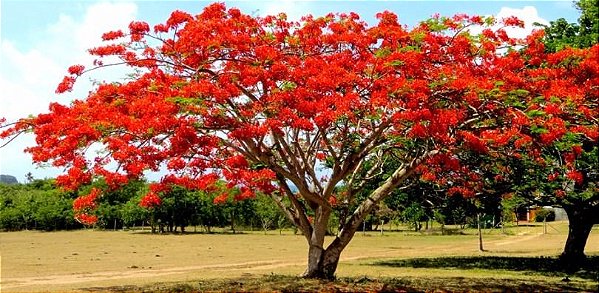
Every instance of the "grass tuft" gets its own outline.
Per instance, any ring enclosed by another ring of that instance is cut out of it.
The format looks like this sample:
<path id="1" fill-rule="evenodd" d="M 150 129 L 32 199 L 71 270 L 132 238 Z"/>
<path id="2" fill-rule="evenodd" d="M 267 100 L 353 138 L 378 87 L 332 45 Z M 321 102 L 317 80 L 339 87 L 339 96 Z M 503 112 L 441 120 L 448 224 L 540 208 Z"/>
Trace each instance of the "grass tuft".
<path id="1" fill-rule="evenodd" d="M 535 275 L 556 276 L 563 276 L 568 275 L 590 280 L 598 280 L 599 272 L 599 256 L 589 256 L 578 271 L 573 272 L 557 258 L 553 257 L 511 257 L 489 256 L 469 256 L 467 257 L 452 257 L 420 258 L 379 261 L 374 263 L 374 265 L 381 266 L 423 268 L 451 268 L 464 270 L 479 269 L 497 270 L 518 271 L 526 271 L 527 274 Z"/>

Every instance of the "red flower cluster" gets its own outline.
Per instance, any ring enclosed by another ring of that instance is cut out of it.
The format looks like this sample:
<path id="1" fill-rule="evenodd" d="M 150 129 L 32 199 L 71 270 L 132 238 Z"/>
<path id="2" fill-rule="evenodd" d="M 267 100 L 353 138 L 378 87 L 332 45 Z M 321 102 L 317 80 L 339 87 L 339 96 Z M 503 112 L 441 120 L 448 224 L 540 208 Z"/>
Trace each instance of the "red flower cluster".
<path id="1" fill-rule="evenodd" d="M 566 175 L 568 178 L 572 180 L 578 185 L 582 184 L 584 179 L 583 175 L 580 171 L 574 170 L 570 170 Z"/>
<path id="2" fill-rule="evenodd" d="M 510 16 L 512 17 L 503 18 L 502 21 L 504 25 L 509 26 L 513 26 L 517 27 L 524 28 L 525 24 L 524 21 L 520 20 L 519 18 L 515 16 Z"/>
<path id="3" fill-rule="evenodd" d="M 58 94 L 59 94 L 71 91 L 73 87 L 76 79 L 70 76 L 65 76 L 62 81 L 57 87 L 58 88 L 54 91 Z"/>
<path id="4" fill-rule="evenodd" d="M 167 28 L 173 28 L 178 26 L 183 23 L 184 23 L 193 19 L 193 17 L 189 14 L 185 12 L 178 10 L 172 12 L 169 19 L 167 20 L 166 25 Z M 210 6 L 214 8 L 215 5 Z M 223 6 L 224 9 L 224 5 L 220 5 Z"/>
<path id="5" fill-rule="evenodd" d="M 89 194 L 79 197 L 73 201 L 73 208 L 75 215 L 75 219 L 79 222 L 85 225 L 92 225 L 96 223 L 98 219 L 97 215 L 90 214 L 94 212 L 97 207 L 97 198 L 101 195 L 101 191 L 96 188 L 92 188 Z"/>
<path id="6" fill-rule="evenodd" d="M 72 65 L 74 66 L 70 66 L 68 69 L 69 74 L 70 74 L 78 76 L 82 74 L 85 68 L 83 65 Z"/>
<path id="7" fill-rule="evenodd" d="M 107 32 L 102 35 L 102 40 L 107 41 L 115 40 L 124 36 L 124 33 L 120 30 L 116 30 L 118 31 L 113 31 Z"/>
<path id="8" fill-rule="evenodd" d="M 88 50 L 88 52 L 92 55 L 100 56 L 101 57 L 111 55 L 121 55 L 127 52 L 127 50 L 123 45 L 115 44 L 109 44 L 111 45 L 107 45 L 94 48 Z"/>
<path id="9" fill-rule="evenodd" d="M 150 28 L 148 23 L 141 21 L 134 21 L 129 24 L 129 26 L 130 34 L 132 43 L 133 42 L 137 42 L 142 40 L 144 35 L 150 31 Z"/>
<path id="10" fill-rule="evenodd" d="M 82 211 L 90 209 L 95 209 L 97 206 L 97 200 L 101 193 L 101 191 L 100 190 L 96 188 L 92 188 L 89 194 L 84 196 L 81 196 L 74 200 L 73 205 L 74 210 L 77 211 Z"/>
<path id="11" fill-rule="evenodd" d="M 142 198 L 140 202 L 140 206 L 146 208 L 153 208 L 159 206 L 162 202 L 160 197 L 154 192 L 150 191 L 143 197 Z"/>
<path id="12" fill-rule="evenodd" d="M 98 220 L 98 216 L 94 215 L 84 214 L 86 213 L 82 213 L 80 214 L 75 214 L 74 219 L 75 217 L 75 220 L 84 225 L 90 226 L 95 224 Z"/>

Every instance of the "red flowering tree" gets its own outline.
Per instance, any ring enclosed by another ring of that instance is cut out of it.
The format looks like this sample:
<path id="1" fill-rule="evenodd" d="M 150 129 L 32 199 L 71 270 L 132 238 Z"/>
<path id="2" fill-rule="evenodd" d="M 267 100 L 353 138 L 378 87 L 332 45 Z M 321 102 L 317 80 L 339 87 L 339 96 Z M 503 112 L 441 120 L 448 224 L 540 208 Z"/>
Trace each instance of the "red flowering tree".
<path id="1" fill-rule="evenodd" d="M 113 187 L 142 176 L 147 169 L 156 171 L 165 166 L 169 174 L 152 186 L 144 205 L 159 203 L 159 197 L 174 185 L 218 192 L 221 180 L 238 189 L 237 199 L 253 198 L 258 191 L 270 196 L 304 235 L 309 245 L 306 277 L 333 278 L 340 255 L 364 219 L 376 205 L 429 160 L 449 161 L 448 168 L 460 168 L 451 155 L 465 149 L 488 153 L 491 143 L 519 136 L 517 124 L 512 127 L 497 117 L 519 117 L 518 111 L 510 111 L 508 101 L 518 94 L 511 92 L 524 82 L 518 72 L 528 63 L 516 50 L 504 55 L 498 51 L 519 43 L 507 37 L 504 30 L 485 29 L 480 36 L 472 36 L 466 28 L 472 25 L 493 25 L 495 20 L 461 15 L 450 18 L 433 18 L 410 30 L 399 24 L 395 15 L 389 12 L 378 13 L 379 23 L 369 28 L 355 13 L 302 18 L 301 23 L 287 21 L 284 14 L 259 18 L 243 14 L 237 9 L 226 9 L 223 4 L 212 4 L 196 17 L 176 10 L 165 23 L 152 27 L 143 22 L 131 22 L 128 32 L 116 31 L 103 35 L 108 44 L 88 51 L 98 57 L 93 69 L 115 64 L 103 64 L 103 56 L 117 56 L 122 64 L 135 69 L 134 78 L 119 82 L 99 84 L 85 99 L 73 101 L 71 105 L 51 104 L 49 113 L 20 121 L 1 134 L 6 138 L 28 130 L 35 134 L 37 145 L 28 149 L 35 161 L 67 167 L 66 174 L 57 179 L 66 189 L 74 189 L 100 175 Z M 325 248 L 324 237 L 333 207 L 343 196 L 335 194 L 336 186 L 343 183 L 348 187 L 344 197 L 351 197 L 366 184 L 388 155 L 393 155 L 402 163 L 347 216 L 338 235 Z M 78 76 L 90 70 L 78 65 L 71 68 L 56 92 L 70 91 Z M 86 154 L 94 144 L 104 151 L 99 155 Z M 505 25 L 523 25 L 516 18 L 505 19 Z M 229 193 L 224 191 L 215 201 L 225 200 Z"/>
<path id="2" fill-rule="evenodd" d="M 526 94 L 527 99 L 521 99 L 514 104 L 514 116 L 519 116 L 522 138 L 526 140 L 524 144 L 517 146 L 522 151 L 517 154 L 527 168 L 525 175 L 535 184 L 527 190 L 534 190 L 541 198 L 536 199 L 542 202 L 561 205 L 567 213 L 569 221 L 569 232 L 561 258 L 576 268 L 585 259 L 584 250 L 589 234 L 594 224 L 599 223 L 599 61 L 599 44 L 587 49 L 576 49 L 568 48 L 552 53 L 547 52 L 543 43 L 538 39 L 531 43 L 523 58 L 532 64 L 521 75 L 520 91 Z"/>

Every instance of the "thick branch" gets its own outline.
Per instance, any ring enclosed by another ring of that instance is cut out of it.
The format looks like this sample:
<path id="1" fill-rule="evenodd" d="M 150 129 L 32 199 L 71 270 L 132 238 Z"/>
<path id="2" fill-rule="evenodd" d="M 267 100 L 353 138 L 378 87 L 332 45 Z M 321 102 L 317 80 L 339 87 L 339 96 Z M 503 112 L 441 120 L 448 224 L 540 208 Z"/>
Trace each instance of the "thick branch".
<path id="1" fill-rule="evenodd" d="M 345 223 L 337 238 L 333 241 L 329 247 L 336 247 L 339 249 L 343 249 L 349 242 L 364 219 L 373 209 L 379 202 L 391 194 L 392 191 L 400 185 L 403 181 L 411 176 L 416 168 L 420 164 L 429 157 L 439 153 L 435 150 L 433 151 L 429 151 L 418 157 L 413 159 L 410 163 L 401 165 L 383 184 L 376 189 L 359 205 L 351 216 L 347 223 Z"/>
<path id="2" fill-rule="evenodd" d="M 293 211 L 284 206 L 284 204 L 280 200 L 276 199 L 274 200 L 280 208 L 284 211 L 286 215 L 302 232 L 305 237 L 309 242 L 312 233 L 312 229 L 307 217 L 305 213 L 305 209 L 291 190 L 288 185 L 285 179 L 281 174 L 277 174 L 277 179 L 279 183 L 290 200 L 294 208 Z"/>

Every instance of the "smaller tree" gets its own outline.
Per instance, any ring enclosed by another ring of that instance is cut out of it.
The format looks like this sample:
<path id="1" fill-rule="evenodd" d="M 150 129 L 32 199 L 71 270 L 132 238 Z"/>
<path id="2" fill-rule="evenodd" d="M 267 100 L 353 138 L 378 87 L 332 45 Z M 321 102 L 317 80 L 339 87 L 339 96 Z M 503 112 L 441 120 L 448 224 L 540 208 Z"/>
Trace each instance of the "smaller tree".
<path id="1" fill-rule="evenodd" d="M 424 210 L 421 205 L 417 203 L 413 203 L 405 208 L 401 213 L 403 218 L 405 222 L 409 223 L 416 232 L 421 230 L 422 226 L 421 222 L 428 219 Z"/>
<path id="2" fill-rule="evenodd" d="M 254 207 L 256 215 L 260 220 L 260 222 L 265 234 L 269 230 L 275 227 L 280 228 L 280 224 L 285 221 L 285 216 L 280 210 L 272 201 L 268 196 L 263 195 L 259 194 L 254 202 Z"/>
<path id="3" fill-rule="evenodd" d="M 120 214 L 123 222 L 123 227 L 129 227 L 134 228 L 137 226 L 143 226 L 145 221 L 147 221 L 150 217 L 149 210 L 140 206 L 139 203 L 141 199 L 141 195 L 136 195 L 138 196 L 133 197 L 127 202 L 121 206 Z"/>

